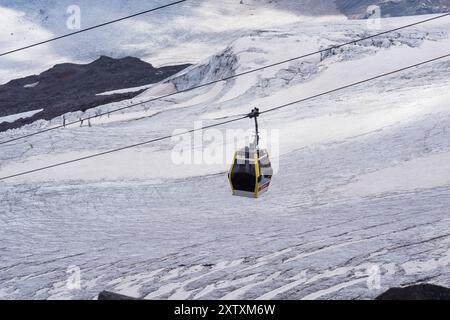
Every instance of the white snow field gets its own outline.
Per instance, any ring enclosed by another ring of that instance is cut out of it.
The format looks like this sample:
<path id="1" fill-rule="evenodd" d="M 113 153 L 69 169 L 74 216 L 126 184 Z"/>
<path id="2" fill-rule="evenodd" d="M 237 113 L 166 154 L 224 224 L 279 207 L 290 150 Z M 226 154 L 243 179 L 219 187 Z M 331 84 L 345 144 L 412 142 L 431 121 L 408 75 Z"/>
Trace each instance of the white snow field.
<path id="1" fill-rule="evenodd" d="M 278 167 L 271 188 L 265 196 L 256 200 L 231 196 L 227 178 L 228 163 L 175 165 L 171 159 L 176 140 L 168 140 L 0 182 L 0 297 L 8 299 L 94 299 L 102 289 L 149 299 L 371 299 L 390 287 L 425 282 L 450 286 L 450 81 L 450 59 L 446 59 L 260 116 L 261 129 L 272 131 L 266 142 Z M 257 107 L 264 110 L 450 52 L 450 19 L 446 18 L 344 48 L 323 56 L 314 56 L 225 82 L 143 105 L 86 123 L 0 146 L 0 177 L 170 134 L 177 129 L 192 129 L 197 120 L 208 126 Z M 378 31 L 368 30 L 365 21 L 312 21 L 300 24 L 289 21 L 277 26 L 253 26 L 254 31 L 238 33 L 229 45 L 163 83 L 152 86 L 137 98 L 96 108 L 85 113 L 66 114 L 68 121 L 110 110 L 179 89 L 185 88 L 360 37 Z M 0 133 L 0 141 L 61 124 L 61 118 L 48 122 L 40 121 L 17 130 Z M 382 28 L 387 29 L 421 20 L 424 16 L 382 20 Z M 223 158 L 229 160 L 234 147 L 230 140 L 216 140 L 211 144 L 223 150 Z M 253 121 L 243 120 L 214 129 L 252 129 Z M 73 287 L 72 272 L 74 266 L 81 270 L 81 288 Z"/>

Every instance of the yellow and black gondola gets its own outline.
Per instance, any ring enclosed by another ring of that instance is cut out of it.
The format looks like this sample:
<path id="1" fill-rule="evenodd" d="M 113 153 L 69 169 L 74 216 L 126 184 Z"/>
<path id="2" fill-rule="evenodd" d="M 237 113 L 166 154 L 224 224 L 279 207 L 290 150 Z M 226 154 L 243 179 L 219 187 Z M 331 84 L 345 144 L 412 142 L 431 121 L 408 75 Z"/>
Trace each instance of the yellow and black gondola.
<path id="1" fill-rule="evenodd" d="M 248 116 L 255 119 L 256 134 L 254 143 L 236 152 L 228 176 L 230 184 L 232 189 L 233 195 L 247 197 L 257 198 L 268 190 L 272 178 L 273 172 L 267 150 L 263 149 L 259 149 L 259 136 L 257 118 L 259 115 L 259 111 L 256 107 Z"/>

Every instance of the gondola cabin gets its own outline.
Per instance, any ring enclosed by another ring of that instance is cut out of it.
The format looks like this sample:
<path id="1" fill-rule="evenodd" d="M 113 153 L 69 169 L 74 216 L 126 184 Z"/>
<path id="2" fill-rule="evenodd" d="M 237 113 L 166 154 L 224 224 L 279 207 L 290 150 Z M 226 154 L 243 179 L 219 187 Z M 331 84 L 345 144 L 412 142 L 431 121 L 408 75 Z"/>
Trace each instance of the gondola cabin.
<path id="1" fill-rule="evenodd" d="M 250 146 L 236 152 L 233 161 L 229 174 L 229 181 L 232 189 L 233 195 L 246 197 L 257 198 L 268 190 L 273 173 L 267 150 L 259 150 L 258 148 Z"/>

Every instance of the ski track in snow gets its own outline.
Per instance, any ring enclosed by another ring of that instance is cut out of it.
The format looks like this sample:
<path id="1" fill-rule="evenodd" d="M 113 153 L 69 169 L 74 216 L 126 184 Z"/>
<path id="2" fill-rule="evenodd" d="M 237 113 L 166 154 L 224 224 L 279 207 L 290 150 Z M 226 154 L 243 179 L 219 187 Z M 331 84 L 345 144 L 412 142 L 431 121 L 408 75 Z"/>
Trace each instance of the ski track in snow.
<path id="1" fill-rule="evenodd" d="M 450 194 L 450 174 L 440 164 L 447 163 L 450 147 L 448 77 L 450 64 L 447 60 L 314 100 L 261 118 L 261 128 L 279 129 L 281 138 L 279 168 L 268 195 L 258 200 L 231 197 L 225 171 L 229 165 L 203 168 L 189 165 L 172 168 L 169 158 L 173 142 L 165 141 L 107 158 L 100 158 L 0 183 L 0 298 L 53 299 L 94 299 L 102 289 L 149 299 L 372 299 L 389 287 L 424 282 L 450 286 L 450 220 L 448 213 Z M 2 147 L 0 175 L 78 155 L 109 149 L 165 135 L 175 128 L 192 128 L 194 121 L 213 123 L 215 118 L 247 111 L 256 104 L 263 109 L 291 101 L 316 92 L 368 76 L 367 72 L 381 72 L 418 59 L 432 58 L 450 47 L 450 40 L 438 31 L 447 28 L 450 22 L 432 24 L 420 31 L 401 32 L 396 43 L 387 46 L 372 44 L 350 48 L 319 61 L 316 57 L 302 64 L 295 63 L 194 92 L 187 93 L 93 121 L 92 127 L 72 127 Z M 227 50 L 173 78 L 181 85 L 212 80 L 216 66 L 233 66 L 237 72 L 263 61 L 271 62 L 336 41 L 340 42 L 363 31 L 360 22 L 342 22 L 335 26 L 304 25 L 301 30 L 290 27 L 244 35 Z M 0 134 L 0 140 L 57 124 L 60 118 Z M 68 270 L 72 265 L 81 268 L 81 290 L 67 288 Z M 370 287 L 371 269 L 375 266 L 380 270 L 380 287 Z M 163 84 L 143 93 L 138 99 L 144 99 L 160 89 L 173 87 Z M 374 71 L 366 66 L 389 59 L 396 62 L 389 66 L 385 63 Z M 89 112 L 124 106 L 130 100 L 97 108 Z M 246 128 L 253 124 L 243 121 L 226 128 Z M 288 49 L 282 45 L 287 38 L 296 44 Z M 76 119 L 80 114 L 68 114 L 67 119 Z"/>

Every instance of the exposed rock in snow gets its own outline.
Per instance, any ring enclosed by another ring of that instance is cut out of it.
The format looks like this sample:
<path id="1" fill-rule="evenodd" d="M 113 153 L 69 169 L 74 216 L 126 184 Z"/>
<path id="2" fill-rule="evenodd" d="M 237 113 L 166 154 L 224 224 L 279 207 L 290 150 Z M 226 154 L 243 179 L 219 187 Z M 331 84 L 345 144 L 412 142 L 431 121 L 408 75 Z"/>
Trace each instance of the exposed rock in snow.
<path id="1" fill-rule="evenodd" d="M 376 298 L 376 300 L 450 300 L 450 289 L 440 286 L 429 284 L 420 284 L 418 285 L 410 286 L 402 288 L 392 288 L 388 290 Z"/>
<path id="2" fill-rule="evenodd" d="M 13 80 L 4 85 L 0 86 L 0 116 L 6 116 L 30 111 L 42 107 L 39 113 L 36 112 L 26 117 L 15 118 L 22 120 L 15 123 L 9 120 L 10 124 L 0 126 L 0 131 L 19 127 L 41 119 L 50 120 L 68 112 L 83 111 L 108 103 L 134 97 L 149 87 L 150 84 L 156 83 L 188 67 L 188 65 L 168 66 L 160 68 L 155 68 L 151 65 L 136 58 L 129 57 L 121 59 L 115 59 L 104 56 L 86 65 L 68 64 L 59 64 L 39 75 L 35 75 L 20 79 Z M 143 85 L 147 86 L 124 91 L 123 88 Z M 122 89 L 98 96 L 98 92 Z"/>
<path id="3" fill-rule="evenodd" d="M 18 120 L 22 119 L 29 118 L 43 111 L 45 109 L 39 109 L 37 110 L 33 110 L 21 113 L 9 115 L 9 116 L 0 117 L 0 124 L 4 122 L 11 123 L 13 123 Z"/>
<path id="4" fill-rule="evenodd" d="M 122 295 L 119 294 L 106 291 L 103 291 L 99 294 L 98 299 L 99 300 L 115 300 L 113 301 L 120 300 L 135 300 L 137 299 L 128 296 Z"/>

